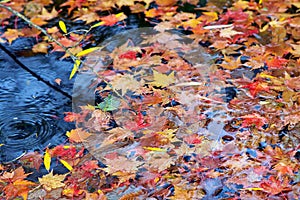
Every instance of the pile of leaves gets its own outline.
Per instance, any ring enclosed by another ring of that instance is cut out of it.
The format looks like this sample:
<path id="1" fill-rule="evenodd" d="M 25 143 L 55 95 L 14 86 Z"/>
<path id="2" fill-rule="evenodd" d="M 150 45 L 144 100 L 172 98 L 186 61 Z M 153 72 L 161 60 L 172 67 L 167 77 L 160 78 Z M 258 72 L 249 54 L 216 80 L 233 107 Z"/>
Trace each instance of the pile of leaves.
<path id="1" fill-rule="evenodd" d="M 300 28 L 299 3 L 295 1 L 286 2 L 274 0 L 221 2 L 208 1 L 204 7 L 197 1 L 152 0 L 136 1 L 94 1 L 70 0 L 54 8 L 50 0 L 1 3 L 24 14 L 33 23 L 43 27 L 50 35 L 68 49 L 63 59 L 73 54 L 77 58 L 70 79 L 79 71 L 83 73 L 93 71 L 96 77 L 95 84 L 96 105 L 83 105 L 78 113 L 66 113 L 65 121 L 76 122 L 77 128 L 66 132 L 70 143 L 47 149 L 43 153 L 33 152 L 22 157 L 17 163 L 0 165 L 0 195 L 8 199 L 19 197 L 34 199 L 165 199 L 299 199 L 300 181 L 299 161 L 300 103 Z M 152 24 L 156 33 L 144 36 L 144 43 L 140 45 L 130 40 L 110 51 L 102 47 L 93 47 L 93 29 L 111 26 L 126 26 L 126 19 L 128 14 L 135 14 Z M 13 14 L 3 9 L 0 17 L 5 28 L 1 38 L 11 43 L 19 37 L 36 37 L 37 41 L 32 50 L 37 53 L 66 51 L 37 29 L 29 27 L 18 29 L 17 22 L 12 25 Z M 57 17 L 64 17 L 65 21 L 70 20 L 86 23 L 88 30 L 69 30 L 65 23 Z M 27 180 L 29 174 L 42 169 L 49 171 L 35 182 Z M 53 168 L 62 164 L 69 172 L 65 174 L 53 174 Z M 173 30 L 183 31 L 192 42 L 186 44 Z M 183 57 L 182 53 L 186 55 L 199 47 L 206 53 Z M 97 61 L 104 57 L 110 61 L 108 65 L 103 65 Z M 51 27 L 53 21 L 58 23 Z"/>

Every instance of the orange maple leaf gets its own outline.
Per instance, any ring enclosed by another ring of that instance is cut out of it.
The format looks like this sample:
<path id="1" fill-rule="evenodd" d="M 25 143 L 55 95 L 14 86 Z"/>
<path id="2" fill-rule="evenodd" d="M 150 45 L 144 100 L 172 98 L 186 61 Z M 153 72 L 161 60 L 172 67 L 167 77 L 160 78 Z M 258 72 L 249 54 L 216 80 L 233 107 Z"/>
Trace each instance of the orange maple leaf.
<path id="1" fill-rule="evenodd" d="M 255 96 L 256 98 L 257 93 L 261 92 L 262 91 L 267 91 L 265 92 L 269 91 L 269 86 L 265 83 L 259 81 L 255 81 L 255 82 L 247 84 L 247 85 L 242 86 L 242 88 L 248 88 L 250 93 L 254 99 Z"/>
<path id="2" fill-rule="evenodd" d="M 1 37 L 3 37 L 7 39 L 8 40 L 10 44 L 16 39 L 20 36 L 23 36 L 24 34 L 18 30 L 16 29 L 10 29 L 8 28 L 6 32 L 4 34 L 3 33 Z"/>
<path id="3" fill-rule="evenodd" d="M 72 129 L 71 131 L 67 131 L 66 135 L 68 136 L 70 141 L 78 143 L 78 142 L 82 142 L 90 136 L 91 136 L 91 134 L 85 131 L 81 128 L 76 128 L 78 129 Z"/>
<path id="4" fill-rule="evenodd" d="M 268 59 L 267 58 L 266 63 L 269 69 L 281 69 L 285 67 L 288 62 L 288 60 L 283 58 L 276 57 L 272 57 L 274 58 Z"/>

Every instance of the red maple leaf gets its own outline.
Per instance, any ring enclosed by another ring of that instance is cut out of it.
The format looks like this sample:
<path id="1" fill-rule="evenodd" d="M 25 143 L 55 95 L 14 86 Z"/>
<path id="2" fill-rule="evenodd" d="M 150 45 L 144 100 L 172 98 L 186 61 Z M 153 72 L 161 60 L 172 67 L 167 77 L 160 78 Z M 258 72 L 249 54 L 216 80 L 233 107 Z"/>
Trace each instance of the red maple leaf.
<path id="1" fill-rule="evenodd" d="M 275 195 L 282 192 L 286 191 L 290 191 L 291 189 L 289 184 L 289 180 L 287 178 L 282 181 L 281 181 L 277 179 L 273 176 L 271 176 L 268 180 L 261 183 L 260 185 L 264 190 L 264 191 L 273 195 Z"/>
<path id="2" fill-rule="evenodd" d="M 257 81 L 255 81 L 255 82 L 247 84 L 247 85 L 242 86 L 242 88 L 248 88 L 250 93 L 253 96 L 251 97 L 256 97 L 257 93 L 261 92 L 262 91 L 269 91 L 269 86 L 265 83 Z"/>
<path id="3" fill-rule="evenodd" d="M 125 59 L 136 60 L 136 52 L 134 51 L 128 51 L 124 53 L 119 56 L 120 59 Z"/>
<path id="4" fill-rule="evenodd" d="M 267 58 L 266 63 L 269 69 L 281 69 L 285 67 L 285 66 L 288 62 L 288 60 L 283 58 L 277 57 L 272 57 L 274 58 L 268 59 Z"/>
<path id="5" fill-rule="evenodd" d="M 241 117 L 243 120 L 242 125 L 240 126 L 245 127 L 249 127 L 253 126 L 253 125 L 259 129 L 265 124 L 267 123 L 267 119 L 263 117 L 256 113 L 247 115 Z"/>

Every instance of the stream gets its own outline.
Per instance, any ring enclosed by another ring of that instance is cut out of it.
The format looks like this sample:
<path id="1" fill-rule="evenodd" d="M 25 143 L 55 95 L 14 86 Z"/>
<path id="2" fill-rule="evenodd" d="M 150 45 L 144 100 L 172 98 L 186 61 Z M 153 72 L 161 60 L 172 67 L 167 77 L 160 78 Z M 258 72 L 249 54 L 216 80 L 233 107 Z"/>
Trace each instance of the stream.
<path id="1" fill-rule="evenodd" d="M 0 144 L 0 162 L 4 163 L 12 161 L 18 158 L 29 151 L 42 151 L 44 148 L 53 146 L 66 142 L 65 132 L 73 127 L 74 124 L 63 122 L 64 112 L 71 111 L 71 99 L 65 95 L 73 89 L 72 81 L 68 81 L 69 72 L 72 67 L 71 62 L 62 61 L 58 59 L 59 54 L 37 55 L 30 57 L 19 56 L 14 59 L 11 56 L 27 48 L 31 45 L 30 39 L 20 39 L 11 46 L 4 47 L 12 54 L 10 55 L 0 49 Z M 54 80 L 59 77 L 63 82 L 59 86 Z M 22 68 L 22 64 L 32 70 L 33 74 Z M 63 95 L 59 90 L 66 91 Z M 54 88 L 49 87 L 49 84 L 54 86 Z"/>

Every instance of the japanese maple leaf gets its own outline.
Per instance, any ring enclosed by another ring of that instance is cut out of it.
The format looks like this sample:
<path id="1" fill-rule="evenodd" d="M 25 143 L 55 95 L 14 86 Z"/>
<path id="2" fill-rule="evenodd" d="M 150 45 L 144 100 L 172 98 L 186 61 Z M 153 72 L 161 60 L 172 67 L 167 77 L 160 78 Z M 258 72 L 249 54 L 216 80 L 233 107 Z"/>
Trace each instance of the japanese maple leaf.
<path id="1" fill-rule="evenodd" d="M 250 127 L 254 125 L 259 129 L 265 124 L 267 123 L 267 119 L 263 117 L 256 113 L 247 115 L 241 117 L 243 120 L 242 127 Z"/>
<path id="2" fill-rule="evenodd" d="M 45 189 L 48 191 L 65 186 L 65 184 L 63 182 L 67 174 L 61 175 L 53 175 L 53 171 L 52 170 L 49 174 L 45 175 L 41 178 L 39 178 L 39 181 L 40 183 L 43 187 Z"/>
<path id="3" fill-rule="evenodd" d="M 7 30 L 4 34 L 3 33 L 1 37 L 3 37 L 7 39 L 8 40 L 10 44 L 16 39 L 20 36 L 21 36 L 25 35 L 20 31 L 16 29 L 7 29 Z"/>
<path id="4" fill-rule="evenodd" d="M 116 24 L 118 22 L 123 20 L 127 18 L 127 17 L 122 11 L 121 13 L 109 15 L 104 17 L 99 18 L 101 19 L 101 22 L 95 25 L 101 25 L 112 26 Z"/>
<path id="5" fill-rule="evenodd" d="M 285 66 L 288 62 L 288 60 L 283 58 L 277 57 L 272 57 L 274 58 L 268 59 L 267 58 L 266 63 L 269 69 L 281 69 L 285 67 Z"/>
<path id="6" fill-rule="evenodd" d="M 12 172 L 4 172 L 2 176 L 0 178 L 0 182 L 8 183 L 7 184 L 3 189 L 4 193 L 5 192 L 7 199 L 14 198 L 20 196 L 21 196 L 25 199 L 27 199 L 28 193 L 30 189 L 30 185 L 31 186 L 37 185 L 36 184 L 30 181 L 24 180 L 29 174 L 25 174 L 24 169 L 21 167 L 18 168 Z"/>
<path id="7" fill-rule="evenodd" d="M 255 81 L 252 83 L 250 83 L 246 85 L 242 86 L 242 88 L 248 88 L 250 93 L 254 99 L 255 96 L 256 98 L 257 93 L 261 92 L 262 91 L 267 91 L 265 92 L 269 91 L 269 86 L 265 83 L 259 81 Z"/>
<path id="8" fill-rule="evenodd" d="M 78 129 L 72 129 L 71 131 L 67 131 L 66 135 L 68 136 L 70 141 L 78 143 L 78 142 L 82 142 L 86 140 L 90 135 L 91 137 L 91 134 L 85 131 L 81 128 L 76 128 Z"/>
<path id="9" fill-rule="evenodd" d="M 260 186 L 261 187 L 265 190 L 264 191 L 273 195 L 275 195 L 282 192 L 286 191 L 290 191 L 291 190 L 291 186 L 289 185 L 289 181 L 286 177 L 283 181 L 281 181 L 277 179 L 273 176 L 271 176 L 268 180 L 261 183 Z"/>
<path id="10" fill-rule="evenodd" d="M 168 75 L 163 74 L 158 72 L 154 70 L 153 71 L 153 76 L 154 80 L 151 84 L 158 87 L 166 87 L 171 84 L 175 82 L 175 78 L 174 71 L 172 72 Z"/>
<path id="11" fill-rule="evenodd" d="M 68 0 L 68 1 L 60 5 L 61 7 L 68 6 L 69 6 L 68 10 L 68 14 L 69 16 L 72 11 L 73 10 L 76 8 L 81 8 L 83 6 L 88 6 L 88 0 Z"/>

